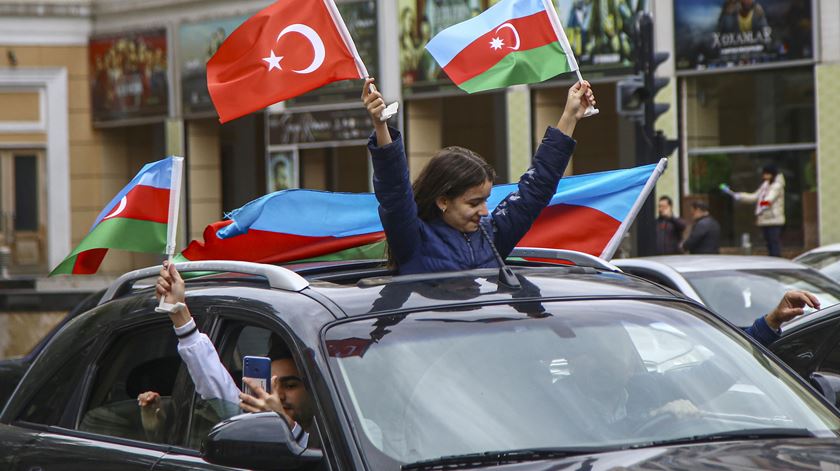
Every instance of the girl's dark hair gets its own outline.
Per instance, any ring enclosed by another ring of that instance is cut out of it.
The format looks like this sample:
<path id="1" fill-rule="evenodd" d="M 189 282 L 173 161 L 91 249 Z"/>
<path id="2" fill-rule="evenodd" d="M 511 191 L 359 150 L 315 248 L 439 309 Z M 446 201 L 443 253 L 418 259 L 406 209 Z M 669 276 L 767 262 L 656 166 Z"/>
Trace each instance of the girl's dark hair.
<path id="1" fill-rule="evenodd" d="M 494 182 L 496 175 L 494 169 L 476 153 L 463 147 L 452 146 L 441 149 L 427 164 L 413 183 L 413 192 L 418 211 L 418 216 L 426 222 L 441 216 L 441 212 L 436 203 L 437 199 L 442 196 L 451 199 L 462 195 L 469 189 L 476 186 L 482 185 L 487 181 Z"/>
<path id="2" fill-rule="evenodd" d="M 412 187 L 419 218 L 425 221 L 430 221 L 443 215 L 435 202 L 439 197 L 454 198 L 462 195 L 469 189 L 476 186 L 482 185 L 487 181 L 494 182 L 496 177 L 495 170 L 482 158 L 475 152 L 465 148 L 456 146 L 442 148 L 427 164 L 413 183 Z M 387 252 L 388 264 L 389 268 L 396 268 L 397 265 L 389 248 Z"/>

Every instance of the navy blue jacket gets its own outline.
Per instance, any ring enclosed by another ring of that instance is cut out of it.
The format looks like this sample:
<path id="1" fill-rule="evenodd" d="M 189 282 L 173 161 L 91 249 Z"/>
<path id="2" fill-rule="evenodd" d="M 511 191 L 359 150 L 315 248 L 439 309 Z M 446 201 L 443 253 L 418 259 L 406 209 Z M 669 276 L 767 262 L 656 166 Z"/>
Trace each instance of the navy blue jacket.
<path id="1" fill-rule="evenodd" d="M 371 136 L 368 145 L 372 158 L 374 174 L 373 183 L 376 196 L 380 204 L 379 213 L 391 252 L 400 274 L 409 274 L 493 267 L 498 267 L 490 246 L 479 231 L 463 233 L 450 226 L 440 218 L 425 222 L 419 218 L 410 181 L 403 141 L 400 132 L 390 128 L 392 143 L 378 148 L 375 134 Z M 488 217 L 482 219 L 481 224 L 493 238 L 500 255 L 506 257 L 530 228 L 535 219 L 552 198 L 574 150 L 575 141 L 557 129 L 549 127 L 533 159 L 531 168 L 520 178 L 517 190 L 506 197 Z"/>

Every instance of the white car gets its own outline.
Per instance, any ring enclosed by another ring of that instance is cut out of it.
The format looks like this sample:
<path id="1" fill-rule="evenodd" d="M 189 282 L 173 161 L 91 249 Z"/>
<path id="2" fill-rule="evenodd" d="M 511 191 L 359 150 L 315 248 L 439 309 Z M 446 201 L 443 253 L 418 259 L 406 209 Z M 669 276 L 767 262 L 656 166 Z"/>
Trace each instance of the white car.
<path id="1" fill-rule="evenodd" d="M 645 278 L 680 292 L 686 296 L 705 305 L 737 326 L 746 327 L 751 325 L 757 317 L 767 314 L 775 307 L 786 291 L 795 289 L 809 291 L 817 296 L 823 308 L 840 302 L 840 285 L 813 268 L 790 260 L 775 257 L 724 255 L 676 255 L 620 259 L 612 260 L 613 264 L 625 272 Z"/>
<path id="2" fill-rule="evenodd" d="M 840 244 L 832 244 L 819 247 L 804 253 L 795 258 L 794 261 L 810 266 L 818 270 L 830 278 L 840 283 Z"/>

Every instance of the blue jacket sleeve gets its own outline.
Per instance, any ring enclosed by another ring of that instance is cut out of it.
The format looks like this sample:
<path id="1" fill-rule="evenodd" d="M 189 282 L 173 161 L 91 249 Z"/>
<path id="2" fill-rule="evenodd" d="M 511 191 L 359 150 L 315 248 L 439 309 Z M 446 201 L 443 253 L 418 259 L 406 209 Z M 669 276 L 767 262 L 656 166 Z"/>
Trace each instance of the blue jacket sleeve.
<path id="1" fill-rule="evenodd" d="M 375 133 L 371 135 L 367 145 L 372 157 L 374 191 L 379 204 L 379 214 L 391 252 L 398 264 L 410 258 L 420 243 L 420 224 L 417 213 L 417 209 L 410 181 L 407 160 L 401 135 L 398 130 L 389 127 L 392 143 L 378 148 Z"/>
<path id="2" fill-rule="evenodd" d="M 752 326 L 745 328 L 744 331 L 764 346 L 768 346 L 781 337 L 780 334 L 769 327 L 763 315 L 755 320 Z"/>
<path id="3" fill-rule="evenodd" d="M 556 128 L 549 127 L 546 132 L 542 141 L 534 156 L 531 167 L 519 180 L 518 189 L 503 200 L 492 213 L 495 245 L 503 258 L 509 254 L 529 229 L 540 213 L 548 204 L 555 193 L 560 179 L 564 173 L 575 147 L 575 141 Z"/>

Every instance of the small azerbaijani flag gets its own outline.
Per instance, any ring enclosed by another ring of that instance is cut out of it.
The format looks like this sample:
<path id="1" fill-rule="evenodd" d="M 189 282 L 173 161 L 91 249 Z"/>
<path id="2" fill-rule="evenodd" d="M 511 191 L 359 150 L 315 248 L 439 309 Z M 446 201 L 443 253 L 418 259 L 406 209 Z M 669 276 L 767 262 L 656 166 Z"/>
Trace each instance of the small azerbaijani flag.
<path id="1" fill-rule="evenodd" d="M 105 207 L 99 214 L 88 233 L 72 253 L 51 272 L 50 276 L 58 274 L 93 274 L 97 271 L 109 248 L 138 252 L 164 253 L 167 242 L 167 225 L 170 209 L 170 193 L 173 188 L 172 181 L 180 182 L 180 174 L 173 176 L 173 166 L 176 172 L 180 172 L 182 157 L 169 157 L 162 160 L 146 164 L 140 171 Z"/>
<path id="2" fill-rule="evenodd" d="M 577 71 L 578 67 L 558 17 L 550 0 L 503 0 L 475 17 L 447 28 L 431 39 L 426 48 L 453 82 L 468 93 L 476 92 L 519 84 L 538 83 L 565 72 Z"/>

